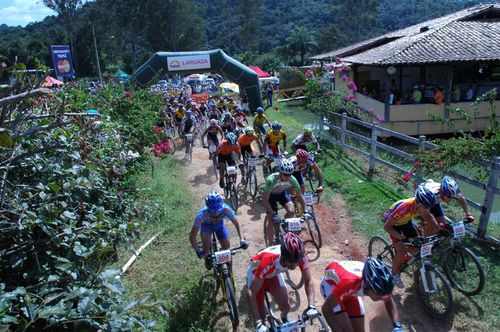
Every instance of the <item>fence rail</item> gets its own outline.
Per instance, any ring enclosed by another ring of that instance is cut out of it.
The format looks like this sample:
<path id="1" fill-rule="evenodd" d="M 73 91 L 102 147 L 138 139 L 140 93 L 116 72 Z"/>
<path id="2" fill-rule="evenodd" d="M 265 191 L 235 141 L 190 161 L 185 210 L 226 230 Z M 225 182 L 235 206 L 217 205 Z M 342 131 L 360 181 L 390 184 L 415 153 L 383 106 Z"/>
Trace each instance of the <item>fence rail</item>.
<path id="1" fill-rule="evenodd" d="M 376 123 L 368 123 L 348 116 L 346 113 L 342 114 L 328 111 L 320 112 L 319 125 L 319 135 L 322 139 L 326 139 L 337 145 L 342 149 L 349 150 L 360 155 L 368 160 L 368 173 L 373 174 L 377 163 L 403 174 L 408 172 L 401 167 L 379 157 L 377 151 L 382 150 L 398 156 L 410 162 L 416 160 L 414 155 L 378 141 L 378 137 L 394 137 L 411 144 L 416 145 L 420 148 L 431 149 L 438 148 L 438 145 L 426 141 L 424 136 L 417 138 L 412 137 L 381 127 Z M 478 238 L 483 240 L 486 238 L 487 228 L 492 210 L 494 200 L 496 195 L 500 195 L 500 191 L 497 187 L 500 174 L 500 157 L 496 157 L 492 160 L 475 160 L 472 162 L 491 169 L 490 176 L 487 184 L 482 183 L 465 175 L 450 171 L 450 175 L 473 186 L 485 191 L 484 199 L 482 204 L 466 199 L 469 205 L 480 212 L 479 224 L 475 233 Z M 348 138 L 352 138 L 358 142 L 362 142 L 370 145 L 369 152 L 363 150 L 348 143 Z M 368 131 L 366 135 L 352 131 L 348 125 L 354 125 Z M 419 182 L 426 180 L 419 174 L 415 174 L 415 179 Z M 495 246 L 499 247 L 499 241 L 489 237 Z M 325 128 L 334 133 L 325 133 Z"/>

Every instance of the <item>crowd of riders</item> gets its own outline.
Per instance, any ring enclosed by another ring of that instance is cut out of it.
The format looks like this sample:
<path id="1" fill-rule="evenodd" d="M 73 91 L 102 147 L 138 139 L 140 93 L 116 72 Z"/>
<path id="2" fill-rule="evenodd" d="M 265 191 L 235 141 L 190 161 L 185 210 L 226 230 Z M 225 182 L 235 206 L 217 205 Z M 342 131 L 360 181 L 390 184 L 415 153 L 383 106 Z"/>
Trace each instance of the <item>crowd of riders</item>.
<path id="1" fill-rule="evenodd" d="M 320 312 L 334 331 L 364 331 L 364 320 L 365 312 L 362 297 L 367 296 L 376 301 L 383 301 L 394 331 L 402 331 L 398 310 L 392 295 L 394 286 L 404 287 L 399 274 L 399 268 L 407 252 L 402 240 L 417 237 L 417 230 L 411 219 L 420 216 L 424 221 L 426 235 L 436 234 L 444 225 L 443 210 L 438 202 L 456 199 L 462 207 L 468 219 L 473 218 L 455 180 L 446 176 L 440 182 L 428 181 L 418 186 L 413 197 L 393 203 L 384 215 L 380 228 L 386 231 L 395 244 L 396 254 L 391 267 L 376 258 L 370 257 L 364 261 L 350 261 L 334 260 L 325 267 L 323 279 L 317 281 L 312 279 L 310 268 L 310 263 L 304 248 L 304 242 L 299 235 L 291 232 L 285 233 L 278 244 L 274 240 L 274 229 L 272 223 L 268 223 L 268 243 L 274 244 L 253 255 L 247 268 L 246 291 L 249 308 L 255 323 L 255 330 L 259 332 L 269 331 L 265 319 L 264 292 L 270 293 L 280 310 L 282 322 L 287 322 L 290 309 L 287 287 L 282 272 L 298 268 L 302 274 L 308 305 L 307 313 L 312 317 Z M 323 174 L 314 159 L 314 154 L 321 151 L 319 142 L 310 129 L 305 128 L 291 143 L 291 156 L 287 154 L 288 141 L 286 130 L 277 122 L 270 122 L 262 107 L 256 108 L 252 124 L 249 123 L 248 105 L 242 106 L 237 97 L 209 95 L 206 101 L 198 103 L 182 94 L 165 97 L 165 109 L 162 114 L 164 125 L 174 127 L 181 136 L 191 133 L 198 133 L 201 144 L 205 146 L 214 145 L 219 167 L 219 187 L 224 188 L 224 171 L 227 166 L 238 166 L 242 174 L 241 183 L 245 182 L 243 159 L 244 154 L 256 156 L 255 146 L 259 154 L 269 166 L 268 174 L 264 174 L 262 189 L 262 205 L 269 221 L 278 210 L 278 202 L 285 210 L 285 218 L 294 217 L 294 208 L 291 198 L 292 193 L 298 199 L 294 201 L 305 209 L 304 171 L 309 167 L 318 179 L 317 194 L 323 191 Z M 217 190 L 210 190 L 205 199 L 205 206 L 196 215 L 189 238 L 190 243 L 198 257 L 204 258 L 207 269 L 213 268 L 207 258 L 210 248 L 211 234 L 215 233 L 223 249 L 231 248 L 229 233 L 224 222 L 226 218 L 233 223 L 238 233 L 241 248 L 247 249 L 248 245 L 233 208 L 224 202 L 224 196 Z M 316 289 L 324 300 L 321 309 L 316 308 Z M 272 167 L 273 160 L 279 156 L 283 158 L 278 166 Z M 199 232 L 201 236 L 202 246 L 196 240 Z"/>

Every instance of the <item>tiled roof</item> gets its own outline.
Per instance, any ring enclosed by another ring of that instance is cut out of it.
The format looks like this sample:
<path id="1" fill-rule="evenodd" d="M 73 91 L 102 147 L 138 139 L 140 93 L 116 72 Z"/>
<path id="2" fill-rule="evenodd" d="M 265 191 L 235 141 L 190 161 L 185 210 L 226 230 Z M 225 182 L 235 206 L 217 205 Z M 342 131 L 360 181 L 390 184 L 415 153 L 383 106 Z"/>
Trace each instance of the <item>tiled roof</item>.
<path id="1" fill-rule="evenodd" d="M 467 19 L 492 10 L 500 10 L 500 4 L 480 5 L 445 16 L 402 29 L 337 50 L 312 57 L 311 59 L 328 60 L 332 57 L 341 57 L 347 62 L 362 64 L 377 64 L 382 65 L 420 63 L 436 63 L 464 61 L 500 60 L 500 23 L 499 19 L 481 20 L 473 20 L 467 21 Z"/>

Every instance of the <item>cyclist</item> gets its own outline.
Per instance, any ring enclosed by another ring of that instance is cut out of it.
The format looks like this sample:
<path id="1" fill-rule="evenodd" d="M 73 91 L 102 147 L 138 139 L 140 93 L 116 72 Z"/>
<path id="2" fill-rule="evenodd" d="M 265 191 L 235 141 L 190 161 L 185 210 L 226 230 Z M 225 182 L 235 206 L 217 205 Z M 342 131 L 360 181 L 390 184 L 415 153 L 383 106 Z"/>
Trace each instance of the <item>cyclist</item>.
<path id="1" fill-rule="evenodd" d="M 247 292 L 249 307 L 256 324 L 256 331 L 269 331 L 264 323 L 266 309 L 264 300 L 265 292 L 270 293 L 276 302 L 281 312 L 282 321 L 287 322 L 287 315 L 290 310 L 287 288 L 282 273 L 288 269 L 293 270 L 298 266 L 302 274 L 304 280 L 306 293 L 309 309 L 317 311 L 315 305 L 315 297 L 314 286 L 310 269 L 309 268 L 309 260 L 305 252 L 303 242 L 299 236 L 291 232 L 287 232 L 283 237 L 280 244 L 266 248 L 251 258 L 247 272 Z"/>
<path id="2" fill-rule="evenodd" d="M 458 184 L 452 177 L 448 176 L 444 176 L 441 181 L 441 183 L 437 183 L 431 179 L 428 180 L 421 185 L 423 185 L 434 193 L 436 197 L 436 202 L 429 211 L 433 214 L 441 228 L 445 226 L 446 224 L 444 216 L 444 212 L 442 207 L 439 201 L 443 201 L 446 203 L 450 203 L 452 199 L 456 199 L 462 208 L 465 214 L 465 218 L 470 222 L 474 222 L 474 217 L 470 214 L 468 205 L 466 200 L 461 193 L 460 188 Z"/>
<path id="3" fill-rule="evenodd" d="M 265 136 L 266 134 L 266 130 L 264 126 L 266 124 L 270 127 L 272 126 L 271 125 L 267 117 L 263 114 L 265 110 L 261 107 L 257 107 L 256 112 L 258 113 L 257 114 L 254 119 L 253 126 L 256 133 L 260 136 L 260 135 Z"/>
<path id="4" fill-rule="evenodd" d="M 399 275 L 399 270 L 402 263 L 407 252 L 407 248 L 402 241 L 417 237 L 418 233 L 416 226 L 412 220 L 413 218 L 420 217 L 430 226 L 425 230 L 426 236 L 433 234 L 439 231 L 439 227 L 436 220 L 430 211 L 430 208 L 435 205 L 436 199 L 434 193 L 425 187 L 420 185 L 416 189 L 414 197 L 397 201 L 385 212 L 382 220 L 384 223 L 384 228 L 391 238 L 395 247 L 395 256 L 392 262 L 392 271 L 396 285 L 400 288 L 404 288 L 404 285 Z"/>
<path id="5" fill-rule="evenodd" d="M 267 133 L 264 140 L 266 145 L 266 156 L 271 154 L 275 156 L 279 155 L 280 152 L 279 147 L 279 142 L 282 141 L 283 143 L 283 148 L 285 152 L 287 144 L 286 137 L 286 132 L 280 128 L 283 128 L 279 122 L 275 121 L 271 126 L 272 130 Z"/>
<path id="6" fill-rule="evenodd" d="M 213 108 L 211 107 L 216 107 L 216 102 L 211 95 L 209 95 L 206 101 L 206 105 L 208 108 L 209 109 Z"/>
<path id="7" fill-rule="evenodd" d="M 235 119 L 237 126 L 241 128 L 249 125 L 247 118 L 246 120 L 246 115 L 238 105 L 235 105 L 234 107 L 234 111 L 233 118 Z"/>
<path id="8" fill-rule="evenodd" d="M 233 132 L 236 128 L 236 122 L 230 113 L 226 112 L 226 114 L 225 112 L 222 121 L 221 119 L 220 125 L 224 133 L 226 133 Z"/>
<path id="9" fill-rule="evenodd" d="M 214 106 L 212 107 L 210 107 L 206 114 L 208 119 L 211 120 L 213 119 L 218 120 L 222 117 L 222 113 Z"/>
<path id="10" fill-rule="evenodd" d="M 219 167 L 220 177 L 219 184 L 221 188 L 224 188 L 224 173 L 226 169 L 226 162 L 228 166 L 235 166 L 236 162 L 232 155 L 234 151 L 237 155 L 237 160 L 241 160 L 241 149 L 237 142 L 236 134 L 232 133 L 228 133 L 226 136 L 226 139 L 222 140 L 220 144 L 219 144 L 215 153 L 217 154 Z M 240 164 L 240 171 L 243 167 Z"/>
<path id="11" fill-rule="evenodd" d="M 363 304 L 362 297 L 366 295 L 370 297 L 373 301 L 379 301 L 383 299 L 387 313 L 393 324 L 393 331 L 402 331 L 401 324 L 399 321 L 399 313 L 395 302 L 391 294 L 394 287 L 394 282 L 392 274 L 389 268 L 376 258 L 370 257 L 365 262 L 353 261 L 334 261 L 327 266 L 324 271 L 324 276 L 320 284 L 320 291 L 325 301 L 322 307 L 322 312 L 330 327 L 335 331 L 353 331 L 360 332 L 364 331 L 364 321 L 365 309 Z"/>
<path id="12" fill-rule="evenodd" d="M 313 133 L 311 129 L 305 128 L 304 128 L 302 133 L 298 135 L 292 143 L 291 147 L 294 152 L 298 149 L 302 149 L 306 151 L 309 151 L 307 147 L 307 143 L 311 143 L 316 145 L 316 150 L 320 150 L 320 146 L 319 142 Z"/>
<path id="13" fill-rule="evenodd" d="M 180 133 L 181 126 L 181 122 L 184 116 L 186 111 L 184 107 L 180 104 L 178 102 L 174 102 L 173 106 L 175 117 L 176 124 L 178 128 L 178 132 Z"/>
<path id="14" fill-rule="evenodd" d="M 309 167 L 315 171 L 316 176 L 318 180 L 318 187 L 315 191 L 319 193 L 323 191 L 322 185 L 323 181 L 323 175 L 321 170 L 310 155 L 309 156 L 308 152 L 302 149 L 297 149 L 295 155 L 288 159 L 294 166 L 294 171 L 293 175 L 297 180 L 301 188 L 302 193 L 305 193 L 304 177 L 303 172 Z"/>
<path id="15" fill-rule="evenodd" d="M 252 142 L 257 142 L 259 149 L 259 150 L 262 155 L 263 151 L 263 147 L 259 137 L 258 137 L 250 127 L 247 127 L 244 134 L 240 135 L 238 139 L 238 143 L 241 149 L 241 153 L 243 157 L 247 154 L 248 154 L 252 157 L 256 156 L 255 155 L 252 148 Z M 244 167 L 242 170 L 242 177 L 241 181 L 244 185 L 245 183 L 245 176 Z"/>
<path id="16" fill-rule="evenodd" d="M 224 134 L 221 128 L 218 124 L 217 120 L 211 118 L 209 126 L 205 129 L 205 130 L 201 138 L 203 146 L 205 146 L 204 139 L 206 135 L 207 139 L 207 145 L 209 145 L 212 143 L 217 146 L 219 145 L 218 133 L 219 134 L 220 134 L 222 140 Z"/>
<path id="17" fill-rule="evenodd" d="M 304 197 L 300 189 L 300 186 L 297 180 L 292 174 L 294 170 L 293 164 L 285 159 L 279 168 L 279 172 L 269 175 L 266 179 L 263 189 L 263 204 L 266 211 L 269 222 L 268 223 L 268 243 L 274 243 L 274 229 L 272 221 L 274 213 L 278 211 L 277 203 L 279 202 L 286 210 L 285 218 L 290 218 L 294 216 L 294 208 L 289 191 L 293 191 L 297 197 L 304 211 L 306 210 L 306 206 Z"/>
<path id="18" fill-rule="evenodd" d="M 244 240 L 243 233 L 239 226 L 239 222 L 235 213 L 228 205 L 224 203 L 223 199 L 219 193 L 215 191 L 209 191 L 205 198 L 205 207 L 198 212 L 195 218 L 190 234 L 189 239 L 192 246 L 199 258 L 205 258 L 210 251 L 211 241 L 211 235 L 214 231 L 223 249 L 228 249 L 232 246 L 230 244 L 229 233 L 224 222 L 226 218 L 230 220 L 237 230 L 240 241 L 240 246 L 244 249 L 248 248 L 248 242 Z M 196 236 L 200 230 L 203 248 L 199 248 Z M 211 266 L 210 261 L 205 260 L 206 268 L 210 270 Z"/>

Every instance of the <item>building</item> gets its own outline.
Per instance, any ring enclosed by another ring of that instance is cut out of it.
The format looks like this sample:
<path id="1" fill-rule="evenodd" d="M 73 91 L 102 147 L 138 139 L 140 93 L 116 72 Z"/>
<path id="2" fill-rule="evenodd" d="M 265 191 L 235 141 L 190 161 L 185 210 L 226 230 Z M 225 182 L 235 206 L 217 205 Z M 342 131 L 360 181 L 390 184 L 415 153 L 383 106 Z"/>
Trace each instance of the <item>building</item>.
<path id="1" fill-rule="evenodd" d="M 355 94 L 359 109 L 356 115 L 366 120 L 382 117 L 382 126 L 409 135 L 420 135 L 450 133 L 454 130 L 427 116 L 429 112 L 445 118 L 454 119 L 456 128 L 465 131 L 481 131 L 487 126 L 488 117 L 491 113 L 491 105 L 482 102 L 472 124 L 462 120 L 450 110 L 458 108 L 470 114 L 475 110 L 471 105 L 475 98 L 496 87 L 498 94 L 495 102 L 497 119 L 500 119 L 500 4 L 482 4 L 455 13 L 382 35 L 350 46 L 311 57 L 324 63 L 331 63 L 340 58 L 351 68 L 348 73 L 349 81 L 354 81 L 359 89 Z M 336 75 L 335 90 L 341 90 L 348 83 Z M 443 102 L 439 105 L 434 102 L 435 87 L 442 92 Z M 411 98 L 416 88 L 421 92 L 422 100 L 418 104 Z"/>

